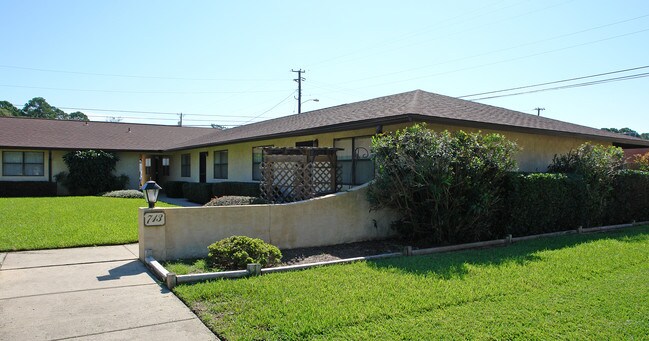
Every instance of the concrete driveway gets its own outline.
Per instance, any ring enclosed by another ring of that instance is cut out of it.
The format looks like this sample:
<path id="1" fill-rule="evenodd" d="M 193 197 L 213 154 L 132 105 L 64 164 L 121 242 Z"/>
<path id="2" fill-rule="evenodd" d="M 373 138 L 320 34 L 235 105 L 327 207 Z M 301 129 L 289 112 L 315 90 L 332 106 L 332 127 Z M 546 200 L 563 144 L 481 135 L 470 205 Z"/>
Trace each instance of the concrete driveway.
<path id="1" fill-rule="evenodd" d="M 0 253 L 0 340 L 58 340 L 71 339 L 94 340 L 218 340 L 214 334 L 174 295 L 156 280 L 137 258 L 137 244 L 126 245 Z"/>

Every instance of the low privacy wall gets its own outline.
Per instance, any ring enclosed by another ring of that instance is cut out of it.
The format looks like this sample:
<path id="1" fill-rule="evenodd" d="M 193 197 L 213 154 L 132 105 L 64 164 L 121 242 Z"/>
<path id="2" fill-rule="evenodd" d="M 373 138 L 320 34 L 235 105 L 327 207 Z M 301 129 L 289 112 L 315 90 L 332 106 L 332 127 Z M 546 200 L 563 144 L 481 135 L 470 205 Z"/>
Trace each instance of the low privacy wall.
<path id="1" fill-rule="evenodd" d="M 215 241 L 235 235 L 243 235 L 261 239 L 283 249 L 331 245 L 384 238 L 393 235 L 390 224 L 396 217 L 389 211 L 369 211 L 369 204 L 366 199 L 367 185 L 351 190 L 305 201 L 287 204 L 210 207 L 162 208 L 140 208 L 138 216 L 139 226 L 139 258 L 145 260 L 145 250 L 150 249 L 154 258 L 158 260 L 203 257 L 207 255 L 207 247 Z M 164 226 L 145 226 L 145 214 L 150 217 L 152 213 L 164 213 Z"/>

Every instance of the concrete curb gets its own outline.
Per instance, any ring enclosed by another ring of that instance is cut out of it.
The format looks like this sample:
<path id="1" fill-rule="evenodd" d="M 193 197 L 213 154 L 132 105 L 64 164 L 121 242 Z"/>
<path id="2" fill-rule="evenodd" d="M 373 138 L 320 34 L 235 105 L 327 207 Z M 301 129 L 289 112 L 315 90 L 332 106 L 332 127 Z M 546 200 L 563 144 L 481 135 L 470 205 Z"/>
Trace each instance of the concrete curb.
<path id="1" fill-rule="evenodd" d="M 183 283 L 189 283 L 213 279 L 226 278 L 239 278 L 257 275 L 302 270 L 317 267 L 330 265 L 351 263 L 355 262 L 404 256 L 413 256 L 483 248 L 499 246 L 505 246 L 517 242 L 549 237 L 553 237 L 574 234 L 579 234 L 603 232 L 642 225 L 648 225 L 649 221 L 639 222 L 631 222 L 633 223 L 586 228 L 579 227 L 577 230 L 570 230 L 534 235 L 519 237 L 513 237 L 509 235 L 504 239 L 478 242 L 414 250 L 409 246 L 405 247 L 403 252 L 389 253 L 370 256 L 358 257 L 313 263 L 270 268 L 265 268 L 258 270 L 253 270 L 261 267 L 257 264 L 249 264 L 247 270 L 228 271 L 185 275 L 177 275 L 168 271 L 146 251 L 146 264 L 162 282 L 166 283 L 168 288 L 172 289 L 177 285 Z"/>

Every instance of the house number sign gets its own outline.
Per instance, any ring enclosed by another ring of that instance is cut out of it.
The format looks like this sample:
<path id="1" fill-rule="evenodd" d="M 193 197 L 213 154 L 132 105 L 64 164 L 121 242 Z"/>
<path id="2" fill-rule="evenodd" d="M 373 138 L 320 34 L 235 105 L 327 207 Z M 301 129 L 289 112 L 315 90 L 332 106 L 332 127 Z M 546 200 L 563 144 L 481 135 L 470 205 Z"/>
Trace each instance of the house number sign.
<path id="1" fill-rule="evenodd" d="M 144 226 L 160 226 L 165 225 L 165 213 L 163 212 L 146 212 L 148 213 L 144 213 Z"/>

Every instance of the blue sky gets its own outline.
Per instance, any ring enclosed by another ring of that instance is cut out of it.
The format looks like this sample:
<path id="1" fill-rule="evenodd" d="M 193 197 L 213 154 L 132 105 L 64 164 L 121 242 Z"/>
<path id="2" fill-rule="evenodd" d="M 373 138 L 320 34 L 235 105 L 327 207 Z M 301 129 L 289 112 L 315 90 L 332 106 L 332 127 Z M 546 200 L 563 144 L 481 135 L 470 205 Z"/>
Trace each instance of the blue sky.
<path id="1" fill-rule="evenodd" d="M 51 104 L 70 112 L 80 108 L 95 121 L 120 116 L 124 122 L 175 124 L 181 111 L 186 125 L 237 125 L 296 113 L 294 69 L 305 69 L 303 88 L 303 112 L 418 89 L 451 96 L 460 96 L 633 68 L 649 66 L 649 1 L 554 0 L 540 1 L 491 0 L 481 1 L 175 1 L 0 1 L 2 49 L 0 56 L 0 98 L 21 107 L 32 97 L 44 97 Z M 546 108 L 541 115 L 592 127 L 630 127 L 641 132 L 649 132 L 646 101 L 649 93 L 649 77 L 622 81 L 478 101 L 535 115 L 534 107 Z M 647 68 L 553 86 L 586 82 L 649 72 Z"/>

